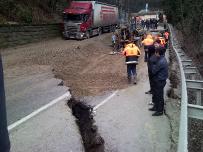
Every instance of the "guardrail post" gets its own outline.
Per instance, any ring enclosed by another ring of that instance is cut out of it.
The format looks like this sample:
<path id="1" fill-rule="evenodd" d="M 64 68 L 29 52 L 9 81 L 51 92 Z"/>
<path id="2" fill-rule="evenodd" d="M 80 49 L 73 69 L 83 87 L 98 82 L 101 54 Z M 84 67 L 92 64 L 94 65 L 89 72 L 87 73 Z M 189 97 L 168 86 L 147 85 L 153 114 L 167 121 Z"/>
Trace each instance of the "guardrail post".
<path id="1" fill-rule="evenodd" d="M 196 101 L 197 105 L 200 105 L 201 107 L 202 103 L 201 90 L 196 90 Z"/>
<path id="2" fill-rule="evenodd" d="M 203 120 L 203 106 L 196 105 L 190 104 L 188 104 L 188 115 L 191 119 L 192 118 Z"/>
<path id="3" fill-rule="evenodd" d="M 195 67 L 185 67 L 184 70 L 185 74 L 197 74 L 197 68 Z"/>
<path id="4" fill-rule="evenodd" d="M 182 64 L 184 67 L 187 66 L 191 66 L 192 64 L 192 60 L 182 60 Z"/>
<path id="5" fill-rule="evenodd" d="M 195 90 L 196 96 L 196 104 L 199 105 L 203 105 L 202 100 L 202 95 L 203 85 L 203 81 L 195 80 L 189 80 L 185 81 L 187 82 L 187 88 L 190 89 Z"/>

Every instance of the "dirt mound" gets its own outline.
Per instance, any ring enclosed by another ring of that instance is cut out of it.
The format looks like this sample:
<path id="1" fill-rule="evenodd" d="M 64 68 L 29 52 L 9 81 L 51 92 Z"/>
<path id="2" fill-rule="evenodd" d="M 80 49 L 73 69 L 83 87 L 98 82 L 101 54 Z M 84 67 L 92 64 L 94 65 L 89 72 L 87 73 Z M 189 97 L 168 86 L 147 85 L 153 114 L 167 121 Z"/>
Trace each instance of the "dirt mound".
<path id="1" fill-rule="evenodd" d="M 90 39 L 81 41 L 71 40 L 66 41 L 59 38 L 52 40 L 47 41 L 23 46 L 13 49 L 8 49 L 4 51 L 5 63 L 6 70 L 14 67 L 38 65 L 47 65 L 51 66 L 56 77 L 62 79 L 64 82 L 64 84 L 72 89 L 72 94 L 77 97 L 97 95 L 104 91 L 108 91 L 127 87 L 126 78 L 126 66 L 124 63 L 124 58 L 120 55 L 108 55 L 113 50 L 110 46 L 111 42 L 111 34 L 102 34 L 104 35 L 91 38 Z M 17 73 L 21 73 L 20 69 Z"/>

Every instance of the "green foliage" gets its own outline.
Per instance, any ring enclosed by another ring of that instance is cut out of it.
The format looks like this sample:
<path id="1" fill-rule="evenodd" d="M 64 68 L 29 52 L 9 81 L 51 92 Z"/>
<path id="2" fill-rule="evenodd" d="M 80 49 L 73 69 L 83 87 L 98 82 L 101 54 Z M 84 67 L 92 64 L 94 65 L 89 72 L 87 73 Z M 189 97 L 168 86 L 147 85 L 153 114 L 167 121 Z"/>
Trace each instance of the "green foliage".
<path id="1" fill-rule="evenodd" d="M 21 22 L 26 23 L 31 23 L 32 21 L 32 12 L 30 8 L 28 7 L 24 7 L 26 6 L 20 5 L 18 4 L 15 9 L 14 11 L 16 14 L 16 16 Z"/>
<path id="2" fill-rule="evenodd" d="M 187 42 L 192 42 L 184 44 L 186 48 L 191 51 L 191 48 L 195 48 L 196 49 L 192 51 L 195 52 L 198 54 L 198 52 L 203 52 L 203 46 L 202 48 L 203 40 L 203 0 L 165 0 L 164 3 L 164 9 L 168 19 L 168 21 L 177 27 L 181 27 L 180 30 L 182 31 L 184 40 Z"/>
<path id="3" fill-rule="evenodd" d="M 63 9 L 67 6 L 70 1 L 71 0 L 0 0 L 0 16 L 1 16 L 8 21 L 12 21 L 22 23 L 35 23 L 35 18 L 41 18 L 43 23 L 46 22 L 54 22 L 53 20 L 54 16 L 56 16 L 58 14 L 59 17 L 62 13 Z M 37 14 L 39 14 L 39 16 L 38 17 L 34 17 L 32 16 Z M 36 11 L 37 9 L 37 13 L 32 11 Z M 40 12 L 41 14 L 38 13 Z"/>
<path id="4" fill-rule="evenodd" d="M 0 24 L 5 24 L 6 23 L 6 19 L 2 16 L 0 14 Z"/>
<path id="5" fill-rule="evenodd" d="M 165 12 L 168 18 L 168 21 L 173 24 L 177 26 L 177 25 L 181 25 L 181 29 L 186 36 L 186 34 L 188 35 L 193 34 L 197 38 L 202 35 L 202 31 L 201 30 L 203 27 L 203 1 L 201 0 L 165 0 L 164 5 Z"/>

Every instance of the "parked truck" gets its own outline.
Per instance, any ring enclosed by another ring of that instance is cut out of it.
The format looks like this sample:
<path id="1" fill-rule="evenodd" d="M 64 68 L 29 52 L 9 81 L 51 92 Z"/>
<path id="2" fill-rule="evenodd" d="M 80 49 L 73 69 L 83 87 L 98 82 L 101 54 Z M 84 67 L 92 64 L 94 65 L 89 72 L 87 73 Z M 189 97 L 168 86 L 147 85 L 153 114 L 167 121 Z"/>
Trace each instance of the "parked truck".
<path id="1" fill-rule="evenodd" d="M 90 38 L 91 36 L 98 35 L 102 34 L 102 32 L 113 31 L 116 27 L 118 24 L 118 8 L 115 6 L 98 2 L 96 1 L 72 1 L 69 7 L 64 10 L 63 15 L 64 18 L 63 23 L 63 35 L 65 39 L 73 38 L 77 39 L 81 39 Z"/>

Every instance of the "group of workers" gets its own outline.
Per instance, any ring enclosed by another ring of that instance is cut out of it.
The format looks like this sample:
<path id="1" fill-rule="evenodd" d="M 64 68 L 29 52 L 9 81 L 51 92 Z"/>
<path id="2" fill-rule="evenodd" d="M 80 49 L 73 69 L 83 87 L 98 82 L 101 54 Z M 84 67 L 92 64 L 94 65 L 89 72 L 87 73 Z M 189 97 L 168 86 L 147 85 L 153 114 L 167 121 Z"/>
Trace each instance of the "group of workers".
<path id="1" fill-rule="evenodd" d="M 166 84 L 166 81 L 168 77 L 168 65 L 167 61 L 165 57 L 165 53 L 168 46 L 169 34 L 168 30 L 165 30 L 161 35 L 157 34 L 158 35 L 153 35 L 150 33 L 146 33 L 143 37 L 138 39 L 142 39 L 141 44 L 137 43 L 138 41 L 134 38 L 139 37 L 138 33 L 131 34 L 128 30 L 124 33 L 121 29 L 121 39 L 123 36 L 122 32 L 123 33 L 127 40 L 125 41 L 120 41 L 121 49 L 122 54 L 126 57 L 127 73 L 127 77 L 128 83 L 138 84 L 137 83 L 137 74 L 136 67 L 138 63 L 138 60 L 141 54 L 140 48 L 143 44 L 145 53 L 144 58 L 144 60 L 147 64 L 148 70 L 149 82 L 150 86 L 150 90 L 145 93 L 148 94 L 152 94 L 152 100 L 149 104 L 154 106 L 149 109 L 149 110 L 155 112 L 151 115 L 153 116 L 158 116 L 163 115 L 164 111 L 164 88 Z M 126 43 L 121 43 L 124 42 Z"/>
<path id="2" fill-rule="evenodd" d="M 158 20 L 154 18 L 152 19 L 141 20 L 141 25 L 144 30 L 146 27 L 147 30 L 152 29 L 157 29 L 158 25 Z"/>
<path id="3" fill-rule="evenodd" d="M 141 39 L 140 35 L 138 31 L 139 30 L 133 30 L 131 33 L 128 27 L 123 27 L 125 28 L 121 28 L 120 32 L 119 30 L 115 30 L 117 31 L 113 32 L 112 39 L 113 52 L 116 53 L 118 53 L 123 50 L 125 46 L 128 42 L 128 41 L 132 40 L 134 43 L 140 47 L 140 43 L 139 43 Z"/>
<path id="4" fill-rule="evenodd" d="M 164 88 L 166 84 L 166 81 L 168 77 L 168 65 L 167 61 L 165 57 L 165 52 L 166 52 L 169 35 L 169 32 L 165 30 L 164 35 L 168 35 L 168 37 L 157 37 L 153 38 L 152 35 L 148 34 L 144 40 L 142 41 L 144 45 L 145 55 L 145 62 L 147 62 L 148 69 L 148 73 L 150 86 L 150 90 L 145 93 L 148 94 L 152 94 L 152 102 L 148 103 L 151 105 L 153 105 L 154 106 L 148 110 L 153 111 L 155 111 L 156 112 L 151 115 L 154 116 L 158 116 L 163 115 L 164 111 Z"/>

